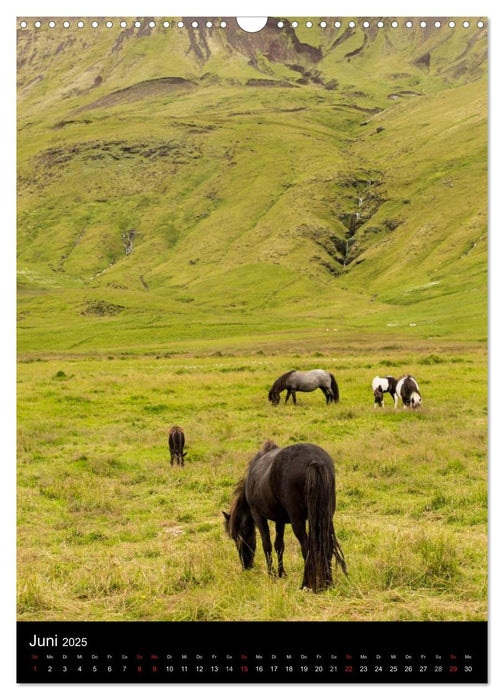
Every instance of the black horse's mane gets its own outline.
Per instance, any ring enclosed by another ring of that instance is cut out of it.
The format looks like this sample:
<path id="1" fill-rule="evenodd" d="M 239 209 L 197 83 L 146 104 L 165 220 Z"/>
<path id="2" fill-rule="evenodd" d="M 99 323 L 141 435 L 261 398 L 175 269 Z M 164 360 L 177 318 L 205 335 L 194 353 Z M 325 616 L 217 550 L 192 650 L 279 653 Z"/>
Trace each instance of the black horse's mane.
<path id="1" fill-rule="evenodd" d="M 297 370 L 291 370 L 291 371 L 284 373 L 284 374 L 277 378 L 272 387 L 272 391 L 276 391 L 280 392 L 284 390 L 286 388 L 286 384 L 285 383 L 288 377 L 296 371 Z"/>
<path id="2" fill-rule="evenodd" d="M 279 449 L 278 445 L 271 440 L 267 439 L 263 444 L 259 452 L 258 452 L 256 456 L 261 456 L 272 450 L 277 449 Z"/>
<path id="3" fill-rule="evenodd" d="M 229 515 L 225 523 L 225 528 L 227 533 L 231 538 L 236 539 L 238 531 L 239 514 L 243 511 L 244 507 L 248 508 L 245 496 L 245 478 L 242 478 L 237 484 L 233 492 Z"/>
<path id="4" fill-rule="evenodd" d="M 229 536 L 234 539 L 238 536 L 239 515 L 246 511 L 250 511 L 245 495 L 245 488 L 246 476 L 236 484 L 232 497 L 232 501 L 230 507 L 229 518 L 226 519 L 225 526 L 226 531 Z M 271 440 L 266 440 L 257 454 L 253 458 L 251 463 L 268 452 L 275 449 L 279 449 L 277 445 Z"/>

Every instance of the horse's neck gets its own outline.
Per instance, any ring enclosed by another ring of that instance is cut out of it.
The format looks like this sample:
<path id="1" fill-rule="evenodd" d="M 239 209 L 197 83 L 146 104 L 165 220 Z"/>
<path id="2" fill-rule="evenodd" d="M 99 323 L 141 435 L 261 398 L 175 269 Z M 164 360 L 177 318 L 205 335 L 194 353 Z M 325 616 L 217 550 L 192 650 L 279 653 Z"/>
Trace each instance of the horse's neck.
<path id="1" fill-rule="evenodd" d="M 293 370 L 288 372 L 283 375 L 277 380 L 276 384 L 278 384 L 277 389 L 278 390 L 283 390 L 288 387 L 287 386 L 287 381 L 291 376 L 295 374 L 296 370 Z"/>
<path id="2" fill-rule="evenodd" d="M 253 518 L 252 517 L 251 510 L 245 495 L 245 489 L 239 499 L 238 508 L 240 515 L 245 516 L 249 519 Z"/>

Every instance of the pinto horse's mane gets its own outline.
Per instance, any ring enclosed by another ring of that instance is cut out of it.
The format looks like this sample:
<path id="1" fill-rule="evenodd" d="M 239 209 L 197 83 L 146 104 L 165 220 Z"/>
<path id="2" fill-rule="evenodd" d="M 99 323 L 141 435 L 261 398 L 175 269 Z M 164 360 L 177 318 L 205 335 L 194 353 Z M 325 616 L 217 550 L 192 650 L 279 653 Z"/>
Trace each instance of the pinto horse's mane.
<path id="1" fill-rule="evenodd" d="M 283 391 L 286 387 L 285 383 L 288 377 L 296 371 L 297 370 L 292 370 L 290 371 L 285 373 L 279 377 L 277 378 L 272 387 L 272 391 L 276 391 L 279 392 Z"/>

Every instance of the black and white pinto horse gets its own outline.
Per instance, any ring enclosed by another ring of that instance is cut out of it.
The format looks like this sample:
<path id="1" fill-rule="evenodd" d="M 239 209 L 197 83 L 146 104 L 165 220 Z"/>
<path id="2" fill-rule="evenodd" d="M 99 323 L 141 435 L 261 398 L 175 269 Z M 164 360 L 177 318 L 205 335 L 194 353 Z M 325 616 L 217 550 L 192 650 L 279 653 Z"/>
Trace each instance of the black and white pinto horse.
<path id="1" fill-rule="evenodd" d="M 374 406 L 375 410 L 377 406 L 382 407 L 384 406 L 384 393 L 389 393 L 394 400 L 395 391 L 398 380 L 391 376 L 381 377 L 377 376 L 372 379 L 372 387 L 375 401 Z"/>
<path id="2" fill-rule="evenodd" d="M 400 398 L 402 400 L 404 408 L 410 407 L 410 408 L 415 409 L 420 407 L 422 402 L 418 384 L 412 375 L 402 375 L 397 381 L 394 399 L 394 407 L 397 408 L 397 404 Z"/>
<path id="3" fill-rule="evenodd" d="M 292 370 L 280 376 L 273 384 L 269 392 L 268 397 L 269 401 L 275 406 L 279 404 L 281 391 L 287 390 L 285 404 L 292 395 L 293 404 L 296 404 L 296 391 L 311 392 L 319 388 L 324 393 L 326 400 L 326 404 L 339 401 L 339 391 L 338 386 L 334 377 L 331 373 L 321 369 L 316 369 L 308 371 L 302 371 Z"/>
<path id="4" fill-rule="evenodd" d="M 274 545 L 278 560 L 278 577 L 286 576 L 283 562 L 285 525 L 290 523 L 295 534 L 300 543 L 304 562 L 303 588 L 308 588 L 315 592 L 325 589 L 332 584 L 332 557 L 347 576 L 345 559 L 335 534 L 333 523 L 335 508 L 335 469 L 330 455 L 317 445 L 306 443 L 293 444 L 282 449 L 271 441 L 267 441 L 249 463 L 245 478 L 237 484 L 229 513 L 223 512 L 226 532 L 235 542 L 243 569 L 250 569 L 253 565 L 256 546 L 256 525 L 261 536 L 269 574 L 274 577 L 272 550 L 268 520 L 275 521 L 276 535 Z M 306 520 L 309 527 L 307 535 Z"/>

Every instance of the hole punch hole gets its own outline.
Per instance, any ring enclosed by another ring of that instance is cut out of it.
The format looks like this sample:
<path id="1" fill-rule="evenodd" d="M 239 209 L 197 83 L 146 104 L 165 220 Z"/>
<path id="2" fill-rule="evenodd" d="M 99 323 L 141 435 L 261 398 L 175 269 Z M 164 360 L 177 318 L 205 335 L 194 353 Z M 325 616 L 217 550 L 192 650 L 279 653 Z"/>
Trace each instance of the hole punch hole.
<path id="1" fill-rule="evenodd" d="M 207 28 L 211 28 L 213 27 L 213 23 L 211 21 L 207 21 L 206 24 Z"/>
<path id="2" fill-rule="evenodd" d="M 49 28 L 55 28 L 56 24 L 54 21 L 50 21 L 48 24 Z"/>
<path id="3" fill-rule="evenodd" d="M 335 21 L 334 23 L 334 27 L 336 28 L 340 28 L 341 26 L 341 22 L 339 21 Z"/>
<path id="4" fill-rule="evenodd" d="M 380 28 L 383 28 L 384 26 L 384 22 L 380 20 L 380 21 L 377 22 L 377 26 Z"/>
<path id="5" fill-rule="evenodd" d="M 281 29 L 282 28 L 284 27 L 284 22 L 282 21 L 278 21 L 277 26 L 277 27 Z"/>
<path id="6" fill-rule="evenodd" d="M 354 28 L 356 25 L 357 24 L 353 21 L 350 21 L 348 24 L 348 25 L 350 28 Z"/>
<path id="7" fill-rule="evenodd" d="M 178 23 L 177 21 L 177 27 L 179 28 L 183 28 L 184 26 L 184 25 L 183 21 L 179 21 Z"/>
<path id="8" fill-rule="evenodd" d="M 369 20 L 368 22 L 367 20 L 363 22 L 362 26 L 367 29 L 370 25 Z"/>
<path id="9" fill-rule="evenodd" d="M 63 27 L 65 28 L 69 28 L 70 26 L 70 22 L 68 21 L 64 21 L 63 23 Z"/>
<path id="10" fill-rule="evenodd" d="M 169 28 L 170 26 L 170 22 L 168 21 L 164 21 L 163 23 L 163 27 L 165 28 Z"/>
<path id="11" fill-rule="evenodd" d="M 251 33 L 255 33 L 262 30 L 266 26 L 268 19 L 267 17 L 238 17 L 236 20 L 239 27 L 244 31 Z M 222 22 L 220 26 L 223 26 Z"/>
<path id="12" fill-rule="evenodd" d="M 313 24 L 311 21 L 307 21 L 306 23 L 306 27 L 309 28 L 310 28 L 314 25 Z"/>
<path id="13" fill-rule="evenodd" d="M 25 28 L 27 27 L 27 22 L 25 21 L 21 21 L 20 23 L 20 27 L 24 29 Z"/>
<path id="14" fill-rule="evenodd" d="M 320 25 L 320 27 L 325 29 L 327 26 L 327 22 L 323 21 L 321 21 L 319 27 Z"/>
<path id="15" fill-rule="evenodd" d="M 149 23 L 149 27 L 151 28 L 155 28 L 156 26 L 156 22 L 154 21 L 150 21 Z"/>
<path id="16" fill-rule="evenodd" d="M 466 21 L 463 22 L 463 27 L 465 28 L 469 28 L 470 26 L 470 22 Z"/>
<path id="17" fill-rule="evenodd" d="M 120 22 L 121 29 L 122 28 L 126 28 L 127 26 L 127 22 L 123 20 L 123 21 Z"/>
<path id="18" fill-rule="evenodd" d="M 94 28 L 98 28 L 99 24 L 97 21 L 93 21 L 91 24 L 92 27 Z"/>
<path id="19" fill-rule="evenodd" d="M 420 27 L 425 28 L 426 28 L 427 24 L 426 21 L 421 21 L 420 23 Z"/>
<path id="20" fill-rule="evenodd" d="M 477 27 L 479 28 L 483 28 L 485 26 L 483 21 L 478 21 L 477 23 Z"/>
<path id="21" fill-rule="evenodd" d="M 111 21 L 107 21 L 106 23 L 106 27 L 108 28 L 112 28 L 113 27 L 113 23 Z"/>
<path id="22" fill-rule="evenodd" d="M 410 21 L 407 21 L 405 24 L 405 25 L 407 28 L 411 28 L 413 25 L 414 24 Z"/>

